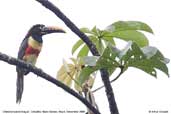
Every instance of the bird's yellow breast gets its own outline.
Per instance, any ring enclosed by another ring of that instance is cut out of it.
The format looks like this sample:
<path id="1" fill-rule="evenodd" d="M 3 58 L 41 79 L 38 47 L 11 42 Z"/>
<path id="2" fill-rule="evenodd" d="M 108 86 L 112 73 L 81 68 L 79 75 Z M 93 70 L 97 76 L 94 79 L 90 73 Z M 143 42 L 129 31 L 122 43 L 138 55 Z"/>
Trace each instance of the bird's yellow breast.
<path id="1" fill-rule="evenodd" d="M 27 62 L 33 64 L 31 65 L 35 65 L 37 60 L 37 56 L 34 54 L 30 54 L 32 55 L 28 55 L 24 56 L 24 60 Z"/>
<path id="2" fill-rule="evenodd" d="M 32 38 L 33 37 L 29 37 L 28 41 L 28 45 L 35 49 L 39 49 L 37 50 L 41 51 L 42 45 L 42 43 L 40 43 Z"/>

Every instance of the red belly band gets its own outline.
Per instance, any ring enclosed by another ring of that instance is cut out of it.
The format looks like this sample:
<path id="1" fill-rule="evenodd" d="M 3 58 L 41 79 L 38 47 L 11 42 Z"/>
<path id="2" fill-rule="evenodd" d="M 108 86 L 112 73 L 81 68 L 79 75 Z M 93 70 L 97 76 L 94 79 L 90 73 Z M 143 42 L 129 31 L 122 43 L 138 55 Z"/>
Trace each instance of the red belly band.
<path id="1" fill-rule="evenodd" d="M 34 47 L 29 46 L 26 48 L 25 55 L 29 55 L 34 54 L 37 56 L 39 55 L 40 51 L 40 50 L 32 48 Z"/>

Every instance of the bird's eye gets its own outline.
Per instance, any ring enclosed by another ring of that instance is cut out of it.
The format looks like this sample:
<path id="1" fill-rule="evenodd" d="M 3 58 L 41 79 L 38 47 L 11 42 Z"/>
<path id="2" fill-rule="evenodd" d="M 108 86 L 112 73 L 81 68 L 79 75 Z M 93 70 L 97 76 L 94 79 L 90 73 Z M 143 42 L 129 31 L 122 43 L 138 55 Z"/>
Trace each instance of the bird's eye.
<path id="1" fill-rule="evenodd" d="M 40 26 L 39 28 L 40 30 L 43 29 L 43 26 Z"/>
<path id="2" fill-rule="evenodd" d="M 39 28 L 40 29 L 42 30 L 45 26 L 44 25 L 40 25 Z"/>

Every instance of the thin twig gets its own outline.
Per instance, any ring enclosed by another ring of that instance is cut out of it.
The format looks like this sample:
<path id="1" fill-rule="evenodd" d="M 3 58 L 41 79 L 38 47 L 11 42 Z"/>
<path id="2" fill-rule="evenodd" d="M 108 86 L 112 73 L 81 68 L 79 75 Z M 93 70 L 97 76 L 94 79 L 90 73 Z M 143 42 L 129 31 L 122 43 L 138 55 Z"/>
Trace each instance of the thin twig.
<path id="1" fill-rule="evenodd" d="M 51 11 L 67 25 L 65 26 L 68 26 L 71 30 L 72 31 L 82 39 L 87 45 L 94 56 L 98 56 L 100 55 L 97 49 L 96 48 L 96 47 L 86 35 L 80 31 L 78 27 L 67 17 L 61 12 L 59 8 L 58 8 L 53 4 L 49 1 L 47 0 L 35 0 Z M 106 93 L 106 97 L 107 96 L 110 109 L 111 114 L 119 114 L 116 102 L 114 96 L 113 90 L 111 85 L 110 83 L 108 71 L 105 69 L 101 69 L 100 71 L 102 80 L 104 84 L 106 91 L 105 89 Z"/>
<path id="2" fill-rule="evenodd" d="M 84 98 L 77 93 L 73 90 L 61 82 L 57 80 L 51 76 L 40 69 L 32 65 L 21 60 L 19 60 L 15 58 L 9 56 L 0 52 L 0 60 L 8 63 L 11 65 L 15 65 L 16 66 L 21 67 L 28 70 L 28 71 L 32 72 L 37 75 L 46 80 L 47 80 L 52 83 L 61 88 L 78 99 L 84 104 L 93 112 L 96 114 L 100 114 L 100 112 L 94 107 Z"/>
<path id="3" fill-rule="evenodd" d="M 123 68 L 121 68 L 121 70 L 119 74 L 112 80 L 109 82 L 112 83 L 118 79 L 121 75 L 122 73 L 123 75 L 124 70 L 123 72 Z M 103 88 L 105 86 L 103 85 L 99 87 L 92 91 L 93 93 Z"/>

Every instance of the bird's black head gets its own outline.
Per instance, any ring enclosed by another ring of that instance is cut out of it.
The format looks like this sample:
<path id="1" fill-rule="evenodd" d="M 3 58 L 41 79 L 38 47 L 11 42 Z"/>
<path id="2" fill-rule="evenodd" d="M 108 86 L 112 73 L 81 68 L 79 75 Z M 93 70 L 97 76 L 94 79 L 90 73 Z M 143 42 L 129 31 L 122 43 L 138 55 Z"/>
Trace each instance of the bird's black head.
<path id="1" fill-rule="evenodd" d="M 49 27 L 44 26 L 46 25 L 41 24 L 37 24 L 32 27 L 31 28 L 28 33 L 29 35 L 30 36 L 31 36 L 36 40 L 40 42 L 42 42 L 42 36 L 47 34 L 54 33 L 65 33 L 65 32 L 62 28 L 49 26 Z"/>

